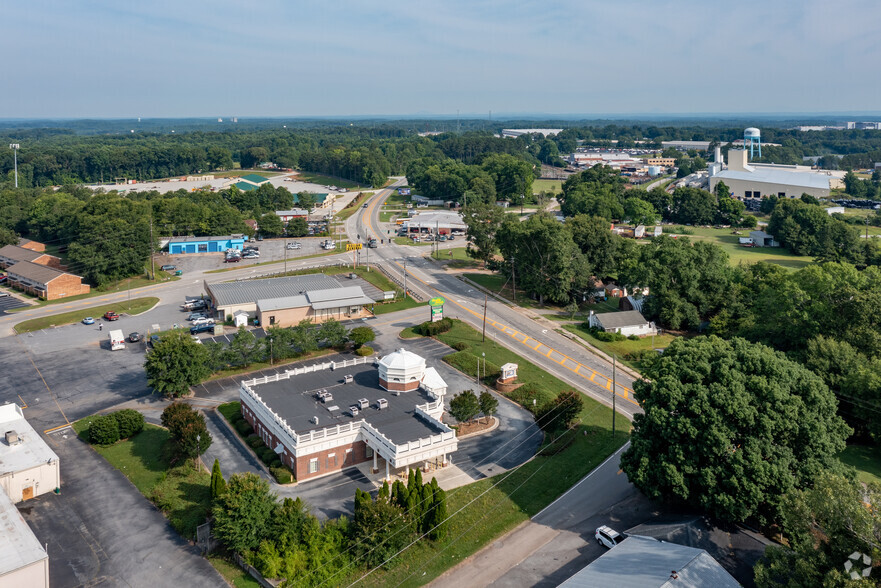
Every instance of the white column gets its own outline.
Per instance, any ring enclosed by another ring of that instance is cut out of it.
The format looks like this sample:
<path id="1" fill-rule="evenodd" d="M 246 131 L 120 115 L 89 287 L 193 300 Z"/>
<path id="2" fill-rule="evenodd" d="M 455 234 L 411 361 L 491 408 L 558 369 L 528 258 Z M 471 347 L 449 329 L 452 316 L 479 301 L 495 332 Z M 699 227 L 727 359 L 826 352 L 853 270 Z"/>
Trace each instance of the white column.
<path id="1" fill-rule="evenodd" d="M 386 475 L 385 477 L 386 481 L 390 481 L 389 461 L 387 460 L 385 460 L 386 466 Z"/>
<path id="2" fill-rule="evenodd" d="M 373 470 L 375 471 L 378 469 L 377 454 L 376 450 L 373 450 Z"/>

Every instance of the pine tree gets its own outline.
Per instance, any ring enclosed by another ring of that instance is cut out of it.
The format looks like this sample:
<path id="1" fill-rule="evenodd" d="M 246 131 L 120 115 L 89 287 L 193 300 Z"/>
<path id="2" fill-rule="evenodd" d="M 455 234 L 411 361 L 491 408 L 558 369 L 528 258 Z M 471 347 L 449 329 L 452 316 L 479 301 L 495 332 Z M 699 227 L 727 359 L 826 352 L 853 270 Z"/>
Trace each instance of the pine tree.
<path id="1" fill-rule="evenodd" d="M 392 490 L 392 502 L 403 509 L 406 509 L 408 496 L 409 493 L 405 484 L 401 480 L 396 480 L 393 485 Z"/>
<path id="2" fill-rule="evenodd" d="M 427 483 L 422 486 L 421 497 L 421 519 L 418 524 L 420 531 L 424 533 L 429 531 L 433 525 L 433 515 L 435 508 L 433 490 L 431 483 Z"/>
<path id="3" fill-rule="evenodd" d="M 429 536 L 433 540 L 440 540 L 446 537 L 448 531 L 446 498 L 446 493 L 437 484 L 436 480 L 432 479 L 433 499 L 433 513 L 431 526 L 433 529 Z"/>
<path id="4" fill-rule="evenodd" d="M 388 502 L 390 497 L 390 489 L 387 481 L 384 481 L 382 486 L 379 491 L 377 498 L 377 502 L 381 500 Z"/>
<path id="5" fill-rule="evenodd" d="M 213 500 L 222 495 L 226 489 L 226 483 L 224 479 L 220 467 L 219 462 L 216 458 L 212 468 L 211 481 L 210 479 L 211 498 Z"/>

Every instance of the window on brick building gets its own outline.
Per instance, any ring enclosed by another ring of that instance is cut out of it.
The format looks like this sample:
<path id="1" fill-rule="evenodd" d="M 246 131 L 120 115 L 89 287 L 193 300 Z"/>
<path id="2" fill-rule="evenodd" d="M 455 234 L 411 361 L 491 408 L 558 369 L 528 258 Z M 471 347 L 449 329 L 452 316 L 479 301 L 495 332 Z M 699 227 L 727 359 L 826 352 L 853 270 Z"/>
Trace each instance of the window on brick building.
<path id="1" fill-rule="evenodd" d="M 318 472 L 318 459 L 316 458 L 312 458 L 309 462 L 309 473 L 314 473 Z"/>

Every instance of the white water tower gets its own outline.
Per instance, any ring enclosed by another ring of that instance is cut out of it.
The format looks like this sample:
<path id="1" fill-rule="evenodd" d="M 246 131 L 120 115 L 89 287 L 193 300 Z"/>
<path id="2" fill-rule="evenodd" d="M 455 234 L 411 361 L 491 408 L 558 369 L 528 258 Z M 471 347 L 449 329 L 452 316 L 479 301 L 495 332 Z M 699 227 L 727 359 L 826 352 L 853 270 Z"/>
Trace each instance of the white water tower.
<path id="1" fill-rule="evenodd" d="M 758 152 L 758 157 L 762 158 L 761 151 L 761 140 L 760 129 L 753 127 L 744 129 L 744 150 L 748 145 L 750 160 L 754 157 L 755 150 Z"/>

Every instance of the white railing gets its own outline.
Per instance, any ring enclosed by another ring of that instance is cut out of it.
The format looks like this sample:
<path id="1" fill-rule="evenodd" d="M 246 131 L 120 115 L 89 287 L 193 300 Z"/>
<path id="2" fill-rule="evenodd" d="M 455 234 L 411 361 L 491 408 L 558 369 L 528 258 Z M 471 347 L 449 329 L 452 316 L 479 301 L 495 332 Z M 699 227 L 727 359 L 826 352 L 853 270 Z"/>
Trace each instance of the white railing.
<path id="1" fill-rule="evenodd" d="M 306 433 L 296 435 L 296 439 L 297 443 L 304 443 L 333 438 L 339 435 L 357 432 L 361 429 L 361 424 L 363 421 L 344 423 L 321 429 L 312 430 Z"/>
<path id="2" fill-rule="evenodd" d="M 341 362 L 327 362 L 299 367 L 291 370 L 287 370 L 279 374 L 274 374 L 253 379 L 241 382 L 246 386 L 251 386 L 265 384 L 271 382 L 288 379 L 293 376 L 325 370 L 329 369 L 333 370 L 348 367 L 365 364 L 372 360 L 367 357 L 360 357 L 349 360 L 345 360 Z"/>
<path id="3" fill-rule="evenodd" d="M 266 426 L 274 426 L 276 433 L 280 433 L 279 438 L 284 437 L 290 440 L 295 447 L 297 436 L 295 432 L 282 417 L 270 409 L 260 396 L 244 383 L 239 390 L 254 400 L 254 405 L 248 405 L 257 415 L 262 423 Z"/>

